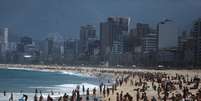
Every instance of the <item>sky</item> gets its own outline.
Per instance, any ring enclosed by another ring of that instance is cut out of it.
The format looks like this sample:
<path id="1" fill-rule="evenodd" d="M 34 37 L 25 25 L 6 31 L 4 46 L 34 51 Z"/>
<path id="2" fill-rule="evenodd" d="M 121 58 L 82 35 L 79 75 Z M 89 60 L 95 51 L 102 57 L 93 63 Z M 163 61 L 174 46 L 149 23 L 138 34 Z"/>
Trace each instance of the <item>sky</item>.
<path id="1" fill-rule="evenodd" d="M 173 29 L 178 33 L 166 32 L 173 27 L 170 25 L 164 27 L 166 28 L 161 28 L 162 37 L 168 36 L 170 40 L 175 39 L 181 30 L 190 28 L 193 20 L 195 20 L 201 16 L 201 11 L 200 13 L 201 5 L 201 0 L 0 0 L 0 27 L 8 27 L 11 35 L 14 36 L 22 36 L 27 35 L 31 36 L 36 39 L 45 38 L 50 33 L 59 33 L 66 38 L 75 38 L 79 36 L 79 29 L 81 25 L 92 24 L 96 25 L 98 30 L 99 26 L 98 27 L 99 23 L 105 21 L 108 16 L 128 16 L 132 18 L 133 25 L 138 22 L 150 24 L 154 28 L 159 21 L 167 18 L 173 20 L 172 24 L 176 27 Z M 172 43 L 166 43 L 167 45 Z"/>

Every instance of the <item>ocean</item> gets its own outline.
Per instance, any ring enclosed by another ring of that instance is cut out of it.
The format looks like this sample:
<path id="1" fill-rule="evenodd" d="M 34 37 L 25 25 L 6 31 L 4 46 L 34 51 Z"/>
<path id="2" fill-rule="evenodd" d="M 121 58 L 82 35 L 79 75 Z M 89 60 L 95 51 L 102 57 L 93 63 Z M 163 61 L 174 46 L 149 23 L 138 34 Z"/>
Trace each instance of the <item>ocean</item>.
<path id="1" fill-rule="evenodd" d="M 57 72 L 47 71 L 40 71 L 25 69 L 21 69 L 13 68 L 11 69 L 0 69 L 0 92 L 3 92 L 4 90 L 7 92 L 21 93 L 20 92 L 34 93 L 36 88 L 44 93 L 45 92 L 46 93 L 51 91 L 58 92 L 65 92 L 69 93 L 78 86 L 79 84 L 81 88 L 83 84 L 85 86 L 85 90 L 87 88 L 93 89 L 94 87 L 98 88 L 98 85 L 102 82 L 108 82 L 106 81 L 112 78 L 108 76 L 103 77 L 99 77 L 88 75 L 81 74 L 77 72 L 66 72 L 62 71 Z"/>

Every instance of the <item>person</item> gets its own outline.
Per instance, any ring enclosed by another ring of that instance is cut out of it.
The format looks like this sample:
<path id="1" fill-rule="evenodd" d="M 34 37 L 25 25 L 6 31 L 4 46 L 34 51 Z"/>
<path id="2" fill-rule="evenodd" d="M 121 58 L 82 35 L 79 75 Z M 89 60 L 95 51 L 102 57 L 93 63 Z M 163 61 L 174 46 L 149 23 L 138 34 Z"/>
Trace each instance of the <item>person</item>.
<path id="1" fill-rule="evenodd" d="M 53 101 L 53 99 L 54 98 L 50 97 L 50 94 L 49 96 L 48 94 L 47 101 Z"/>
<path id="2" fill-rule="evenodd" d="M 174 93 L 172 93 L 171 101 L 172 99 L 172 101 L 176 101 L 176 98 Z"/>
<path id="3" fill-rule="evenodd" d="M 99 86 L 99 89 L 101 95 L 102 93 L 102 84 L 103 84 L 102 82 Z"/>
<path id="4" fill-rule="evenodd" d="M 72 92 L 71 101 L 74 101 L 76 97 L 76 90 L 73 90 Z"/>
<path id="5" fill-rule="evenodd" d="M 146 93 L 147 92 L 144 92 L 143 99 L 143 101 L 148 101 L 148 99 Z"/>
<path id="6" fill-rule="evenodd" d="M 40 97 L 39 96 L 39 101 L 43 101 L 43 98 L 42 93 Z"/>
<path id="7" fill-rule="evenodd" d="M 116 96 L 116 101 L 120 101 L 119 93 L 117 91 Z"/>
<path id="8" fill-rule="evenodd" d="M 138 87 L 136 97 L 136 101 L 139 101 L 140 97 L 140 94 L 139 89 Z"/>
<path id="9" fill-rule="evenodd" d="M 109 88 L 107 86 L 107 96 L 109 96 L 110 92 Z"/>
<path id="10" fill-rule="evenodd" d="M 62 101 L 62 96 L 60 96 L 58 100 L 58 101 Z"/>
<path id="11" fill-rule="evenodd" d="M 183 85 L 181 80 L 179 80 L 179 88 L 182 89 Z"/>
<path id="12" fill-rule="evenodd" d="M 37 95 L 35 93 L 34 100 L 35 101 L 37 101 Z"/>
<path id="13" fill-rule="evenodd" d="M 38 92 L 37 87 L 35 90 L 35 94 L 39 93 Z"/>
<path id="14" fill-rule="evenodd" d="M 155 97 L 153 96 L 151 100 L 152 101 L 157 101 Z"/>
<path id="15" fill-rule="evenodd" d="M 87 95 L 89 95 L 89 88 L 87 88 Z"/>
<path id="16" fill-rule="evenodd" d="M 51 95 L 54 95 L 54 93 L 51 89 Z"/>
<path id="17" fill-rule="evenodd" d="M 6 91 L 4 90 L 3 94 L 4 92 L 4 96 L 6 96 Z"/>
<path id="18" fill-rule="evenodd" d="M 165 85 L 164 94 L 164 99 L 163 97 L 164 101 L 166 101 L 168 98 L 168 94 L 169 96 L 168 89 L 168 84 Z"/>
<path id="19" fill-rule="evenodd" d="M 23 93 L 23 98 L 24 96 L 25 100 L 26 101 L 28 100 L 28 96 L 24 94 Z"/>
<path id="20" fill-rule="evenodd" d="M 82 89 L 83 95 L 85 92 L 85 87 L 86 86 L 82 85 Z"/>
<path id="21" fill-rule="evenodd" d="M 133 101 L 133 97 L 131 96 L 129 96 L 129 101 Z"/>
<path id="22" fill-rule="evenodd" d="M 9 101 L 13 101 L 13 93 L 11 93 L 11 95 L 9 99 Z"/>
<path id="23" fill-rule="evenodd" d="M 96 88 L 94 88 L 93 90 L 93 94 L 95 97 L 96 93 Z"/>
<path id="24" fill-rule="evenodd" d="M 94 97 L 94 101 L 98 101 L 98 98 L 96 97 Z"/>
<path id="25" fill-rule="evenodd" d="M 40 89 L 40 95 L 42 95 L 42 91 Z"/>
<path id="26" fill-rule="evenodd" d="M 84 101 L 82 99 L 84 98 L 80 97 L 79 101 Z"/>
<path id="27" fill-rule="evenodd" d="M 120 101 L 123 101 L 123 91 L 121 91 L 120 96 Z"/>
<path id="28" fill-rule="evenodd" d="M 87 95 L 86 100 L 88 101 L 89 99 L 89 88 L 87 88 Z"/>
<path id="29" fill-rule="evenodd" d="M 157 89 L 158 98 L 160 98 L 160 94 L 161 90 L 160 84 Z"/>
<path id="30" fill-rule="evenodd" d="M 65 93 L 63 97 L 63 101 L 68 101 L 68 95 Z"/>
<path id="31" fill-rule="evenodd" d="M 75 96 L 77 95 L 77 101 L 81 100 L 80 99 L 80 95 L 79 90 L 76 90 L 76 94 L 77 93 Z"/>
<path id="32" fill-rule="evenodd" d="M 105 98 L 106 91 L 105 90 L 105 86 L 103 89 L 103 95 Z"/>
<path id="33" fill-rule="evenodd" d="M 112 85 L 112 94 L 114 94 L 114 85 Z"/>

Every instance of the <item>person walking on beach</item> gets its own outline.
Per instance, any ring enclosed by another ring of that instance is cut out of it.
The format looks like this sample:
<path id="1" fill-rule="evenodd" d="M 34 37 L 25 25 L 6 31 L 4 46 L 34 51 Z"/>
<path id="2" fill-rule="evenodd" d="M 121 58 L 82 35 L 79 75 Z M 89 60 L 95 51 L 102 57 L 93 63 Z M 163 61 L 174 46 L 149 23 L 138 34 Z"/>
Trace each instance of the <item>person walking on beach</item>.
<path id="1" fill-rule="evenodd" d="M 112 94 L 114 94 L 114 85 L 112 85 Z"/>
<path id="2" fill-rule="evenodd" d="M 151 100 L 152 101 L 157 101 L 155 97 L 153 96 Z"/>
<path id="3" fill-rule="evenodd" d="M 79 90 L 76 90 L 77 95 L 76 93 L 77 97 L 77 101 L 80 101 L 80 95 Z"/>
<path id="4" fill-rule="evenodd" d="M 37 87 L 35 90 L 35 94 L 39 93 L 38 92 Z"/>
<path id="5" fill-rule="evenodd" d="M 105 98 L 106 91 L 105 90 L 105 86 L 103 89 L 103 95 Z"/>
<path id="6" fill-rule="evenodd" d="M 37 97 L 38 99 L 37 94 L 35 94 L 34 99 L 34 101 L 38 101 L 37 99 Z"/>
<path id="7" fill-rule="evenodd" d="M 176 98 L 173 92 L 171 99 L 172 101 L 176 101 Z"/>
<path id="8" fill-rule="evenodd" d="M 102 82 L 99 86 L 100 94 L 102 94 L 102 87 L 103 83 Z"/>
<path id="9" fill-rule="evenodd" d="M 68 95 L 65 93 L 63 97 L 63 101 L 68 101 Z"/>
<path id="10" fill-rule="evenodd" d="M 54 98 L 50 97 L 50 94 L 49 96 L 48 94 L 47 101 L 53 101 L 53 99 Z"/>
<path id="11" fill-rule="evenodd" d="M 109 96 L 110 92 L 109 88 L 107 86 L 107 96 Z"/>
<path id="12" fill-rule="evenodd" d="M 58 100 L 58 101 L 62 101 L 62 96 L 60 96 Z"/>
<path id="13" fill-rule="evenodd" d="M 88 101 L 89 99 L 89 88 L 87 88 L 87 93 L 86 100 Z"/>
<path id="14" fill-rule="evenodd" d="M 93 95 L 96 96 L 96 88 L 94 88 L 93 91 Z"/>
<path id="15" fill-rule="evenodd" d="M 160 84 L 157 89 L 158 98 L 162 98 L 160 97 L 161 89 Z"/>
<path id="16" fill-rule="evenodd" d="M 83 95 L 85 92 L 85 87 L 86 86 L 82 85 L 82 89 Z"/>
<path id="17" fill-rule="evenodd" d="M 6 91 L 4 90 L 3 94 L 4 92 L 4 96 L 6 96 Z"/>
<path id="18" fill-rule="evenodd" d="M 140 97 L 140 92 L 138 87 L 136 97 L 136 101 L 139 101 Z"/>
<path id="19" fill-rule="evenodd" d="M 42 91 L 40 89 L 40 95 L 42 95 Z"/>
<path id="20" fill-rule="evenodd" d="M 54 93 L 51 89 L 51 95 L 54 95 Z"/>
<path id="21" fill-rule="evenodd" d="M 23 93 L 23 98 L 24 96 L 25 100 L 26 101 L 28 100 L 28 96 L 24 94 Z"/>
<path id="22" fill-rule="evenodd" d="M 73 90 L 72 92 L 71 101 L 74 101 L 76 98 L 76 90 Z"/>
<path id="23" fill-rule="evenodd" d="M 9 101 L 13 101 L 13 93 L 11 93 L 11 95 L 9 99 Z"/>
<path id="24" fill-rule="evenodd" d="M 117 91 L 116 96 L 116 101 L 120 101 L 119 93 Z"/>
<path id="25" fill-rule="evenodd" d="M 123 101 L 123 91 L 121 91 L 120 96 L 120 101 Z"/>
<path id="26" fill-rule="evenodd" d="M 94 97 L 93 101 L 98 101 L 98 98 L 96 97 Z"/>
<path id="27" fill-rule="evenodd" d="M 148 101 L 148 98 L 145 91 L 144 94 L 143 101 Z"/>
<path id="28" fill-rule="evenodd" d="M 43 98 L 42 93 L 40 97 L 39 96 L 39 101 L 43 101 Z"/>

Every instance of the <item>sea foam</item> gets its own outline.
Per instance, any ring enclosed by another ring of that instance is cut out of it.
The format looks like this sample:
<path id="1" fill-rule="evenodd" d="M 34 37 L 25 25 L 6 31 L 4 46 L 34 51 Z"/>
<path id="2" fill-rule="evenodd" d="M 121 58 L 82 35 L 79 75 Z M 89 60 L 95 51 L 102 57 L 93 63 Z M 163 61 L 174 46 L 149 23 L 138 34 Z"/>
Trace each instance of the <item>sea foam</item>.
<path id="1" fill-rule="evenodd" d="M 45 89 L 50 89 L 46 91 L 50 92 L 53 91 L 59 93 L 57 92 L 64 93 L 68 93 L 66 94 L 71 95 L 73 90 L 75 90 L 79 85 L 80 89 L 80 94 L 83 94 L 82 89 L 83 84 L 85 88 L 86 91 L 88 87 L 90 91 L 95 88 L 98 89 L 98 85 L 96 85 L 88 83 L 82 83 L 80 84 L 64 84 L 52 86 L 46 87 L 48 86 L 42 86 L 32 87 L 28 87 L 30 88 Z"/>

